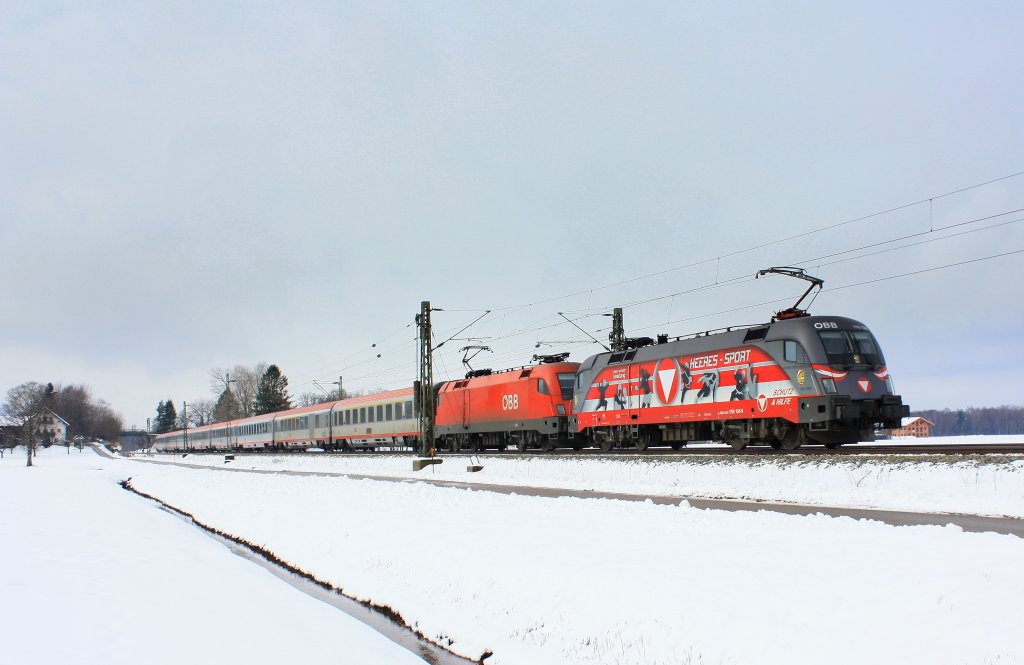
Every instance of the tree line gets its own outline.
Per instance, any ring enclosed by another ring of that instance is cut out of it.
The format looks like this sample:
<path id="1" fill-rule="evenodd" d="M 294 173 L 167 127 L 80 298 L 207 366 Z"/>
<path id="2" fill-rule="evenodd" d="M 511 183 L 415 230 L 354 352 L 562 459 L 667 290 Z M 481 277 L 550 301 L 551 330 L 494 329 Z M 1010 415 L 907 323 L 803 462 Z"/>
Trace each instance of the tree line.
<path id="1" fill-rule="evenodd" d="M 9 389 L 0 411 L 12 425 L 0 431 L 1 447 L 12 448 L 18 445 L 26 445 L 29 465 L 38 444 L 48 445 L 54 442 L 45 434 L 39 434 L 43 419 L 50 413 L 62 418 L 67 424 L 65 440 L 71 441 L 80 436 L 87 440 L 103 439 L 110 441 L 118 439 L 123 428 L 123 421 L 108 403 L 93 396 L 90 388 L 83 385 L 59 385 L 28 382 Z"/>
<path id="2" fill-rule="evenodd" d="M 151 429 L 155 433 L 163 433 L 183 429 L 187 421 L 189 428 L 238 419 L 343 399 L 350 395 L 339 386 L 333 389 L 325 389 L 317 393 L 305 392 L 293 399 L 288 391 L 288 380 L 277 365 L 260 362 L 253 366 L 237 365 L 230 369 L 212 368 L 208 374 L 210 389 L 215 398 L 202 397 L 188 401 L 179 412 L 172 399 L 161 401 L 157 407 L 157 415 Z"/>
<path id="3" fill-rule="evenodd" d="M 924 418 L 933 423 L 932 436 L 976 435 L 985 434 L 1001 435 L 1024 434 L 1024 406 L 1003 405 L 996 407 L 969 407 L 965 409 L 952 409 L 912 411 L 912 415 Z"/>

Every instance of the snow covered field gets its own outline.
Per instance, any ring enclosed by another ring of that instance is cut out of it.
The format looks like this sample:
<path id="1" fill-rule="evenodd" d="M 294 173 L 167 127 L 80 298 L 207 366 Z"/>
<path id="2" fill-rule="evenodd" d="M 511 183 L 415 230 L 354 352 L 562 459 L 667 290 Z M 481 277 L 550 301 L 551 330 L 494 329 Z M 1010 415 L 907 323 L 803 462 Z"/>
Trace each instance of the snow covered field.
<path id="1" fill-rule="evenodd" d="M 409 456 L 366 454 L 338 455 L 308 454 L 281 455 L 240 455 L 230 464 L 236 468 L 279 470 L 320 471 L 403 478 L 430 478 L 494 484 L 560 488 L 670 496 L 744 499 L 927 512 L 1024 517 L 1024 460 L 1019 456 L 945 456 L 933 461 L 920 456 L 869 456 L 833 455 L 784 456 L 774 455 L 726 457 L 708 455 L 620 457 L 613 459 L 577 456 L 491 456 L 483 459 L 484 471 L 467 473 L 470 457 L 445 457 L 444 463 L 413 473 Z M 153 459 L 224 467 L 224 455 L 191 454 L 187 458 L 157 455 Z"/>
<path id="2" fill-rule="evenodd" d="M 195 660 L 193 649 L 177 636 L 185 612 L 193 611 L 204 662 L 317 662 L 319 651 L 302 658 L 301 628 L 309 626 L 308 649 L 315 649 L 332 635 L 317 618 L 300 617 L 288 586 L 275 595 L 259 584 L 262 571 L 243 577 L 219 563 L 213 553 L 239 561 L 199 532 L 116 486 L 115 481 L 130 476 L 134 486 L 190 513 L 209 525 L 265 547 L 288 562 L 357 596 L 390 606 L 427 635 L 474 659 L 491 650 L 487 665 L 668 664 L 1024 663 L 1024 641 L 1017 608 L 1024 593 L 1024 539 L 989 533 L 965 533 L 954 527 L 896 527 L 845 518 L 709 510 L 602 499 L 538 498 L 398 482 L 271 474 L 227 473 L 80 455 L 43 457 L 40 469 L 19 471 L 23 458 L 3 462 L 0 491 L 10 507 L 29 497 L 48 508 L 34 530 L 13 510 L 0 523 L 1 532 L 38 545 L 0 573 L 4 603 L 44 611 L 36 597 L 71 597 L 70 611 L 88 618 L 66 646 L 43 644 L 55 657 L 41 661 L 25 649 L 12 662 L 121 662 L 108 642 L 117 632 L 117 653 L 147 654 L 168 648 L 168 661 Z M 141 598 L 146 622 L 122 635 L 105 623 L 107 615 L 138 617 Z M 335 646 L 335 663 L 399 663 L 408 654 L 347 657 Z M 626 484 L 668 472 L 625 465 Z M 82 550 L 76 574 L 58 573 L 69 551 Z M 74 641 L 103 658 L 69 657 Z M 123 564 L 102 558 L 126 551 L 144 553 Z M 290 616 L 288 635 L 279 637 L 271 623 Z M 37 649 L 52 626 L 42 624 L 31 637 Z M 91 567 L 104 569 L 89 586 L 82 583 Z M 541 460 L 509 460 L 537 471 Z M 380 464 L 383 457 L 359 456 L 362 464 Z M 589 460 L 555 460 L 566 469 Z M 1011 463 L 1002 475 L 1020 474 Z M 105 603 L 80 594 L 100 593 Z M 318 456 L 317 465 L 336 459 Z"/>
<path id="3" fill-rule="evenodd" d="M 0 529 L 5 555 L 0 571 L 0 607 L 5 617 L 5 633 L 0 648 L 0 663 L 13 665 L 87 663 L 119 664 L 248 663 L 421 663 L 425 662 L 356 620 L 288 586 L 264 570 L 236 556 L 192 526 L 116 485 L 126 475 L 126 462 L 103 459 L 90 450 L 80 453 L 55 447 L 41 452 L 36 468 L 26 468 L 23 449 L 0 460 Z"/>
<path id="4" fill-rule="evenodd" d="M 548 499 L 370 480 L 231 473 L 138 464 L 132 484 L 194 514 L 203 521 L 267 547 L 287 561 L 345 588 L 346 592 L 392 606 L 427 635 L 454 641 L 453 649 L 474 659 L 488 649 L 495 654 L 487 663 L 648 663 L 959 663 L 1014 662 L 1024 656 L 1024 642 L 1015 608 L 1024 590 L 1024 540 L 1010 536 L 962 533 L 959 529 L 931 527 L 895 528 L 872 522 L 763 513 L 732 513 L 608 500 Z"/>

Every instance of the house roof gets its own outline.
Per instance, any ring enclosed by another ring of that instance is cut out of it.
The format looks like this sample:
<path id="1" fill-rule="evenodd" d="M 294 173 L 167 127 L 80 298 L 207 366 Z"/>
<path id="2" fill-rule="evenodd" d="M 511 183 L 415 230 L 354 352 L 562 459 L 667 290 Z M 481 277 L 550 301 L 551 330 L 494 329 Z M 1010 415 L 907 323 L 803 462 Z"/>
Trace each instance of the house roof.
<path id="1" fill-rule="evenodd" d="M 71 424 L 70 423 L 57 414 L 51 410 L 47 409 L 48 412 L 55 417 L 65 424 L 65 426 L 69 426 Z"/>
<path id="2" fill-rule="evenodd" d="M 910 417 L 906 418 L 902 418 L 901 427 L 906 427 L 916 422 L 921 421 L 929 424 L 934 426 L 934 423 L 922 417 Z"/>

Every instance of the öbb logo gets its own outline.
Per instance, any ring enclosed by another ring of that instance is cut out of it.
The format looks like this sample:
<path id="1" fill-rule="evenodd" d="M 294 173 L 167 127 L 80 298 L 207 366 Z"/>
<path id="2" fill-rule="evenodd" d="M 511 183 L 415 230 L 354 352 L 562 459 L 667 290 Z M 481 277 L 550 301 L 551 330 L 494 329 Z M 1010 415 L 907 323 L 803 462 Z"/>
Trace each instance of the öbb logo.
<path id="1" fill-rule="evenodd" d="M 519 408 L 519 399 L 517 394 L 513 394 L 509 395 L 502 395 L 502 406 L 503 410 L 515 410 Z"/>

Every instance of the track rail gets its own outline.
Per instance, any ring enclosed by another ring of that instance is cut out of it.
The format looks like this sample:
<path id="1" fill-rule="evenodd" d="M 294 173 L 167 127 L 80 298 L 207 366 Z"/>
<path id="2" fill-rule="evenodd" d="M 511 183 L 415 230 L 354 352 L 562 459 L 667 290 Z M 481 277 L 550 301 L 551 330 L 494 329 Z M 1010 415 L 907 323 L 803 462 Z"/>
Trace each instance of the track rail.
<path id="1" fill-rule="evenodd" d="M 439 457 L 492 456 L 508 457 L 513 456 L 670 456 L 704 455 L 725 456 L 856 455 L 971 455 L 1024 454 L 1024 444 L 1014 443 L 994 443 L 956 446 L 952 445 L 879 444 L 861 444 L 829 449 L 822 446 L 804 446 L 796 450 L 773 449 L 767 446 L 751 446 L 739 451 L 723 445 L 711 447 L 702 446 L 686 447 L 676 450 L 665 447 L 650 448 L 642 452 L 634 448 L 613 449 L 607 452 L 591 447 L 576 452 L 568 448 L 558 448 L 552 451 L 533 449 L 521 453 L 511 449 L 504 451 L 490 450 L 474 452 L 468 450 L 455 453 L 440 450 L 435 455 Z M 412 451 L 367 451 L 357 450 L 346 452 L 335 451 L 316 453 L 333 456 L 357 456 L 362 454 L 410 456 Z M 226 453 L 236 455 L 299 454 L 307 454 L 304 449 L 258 449 Z M 224 454 L 226 451 L 194 450 L 189 454 Z"/>

